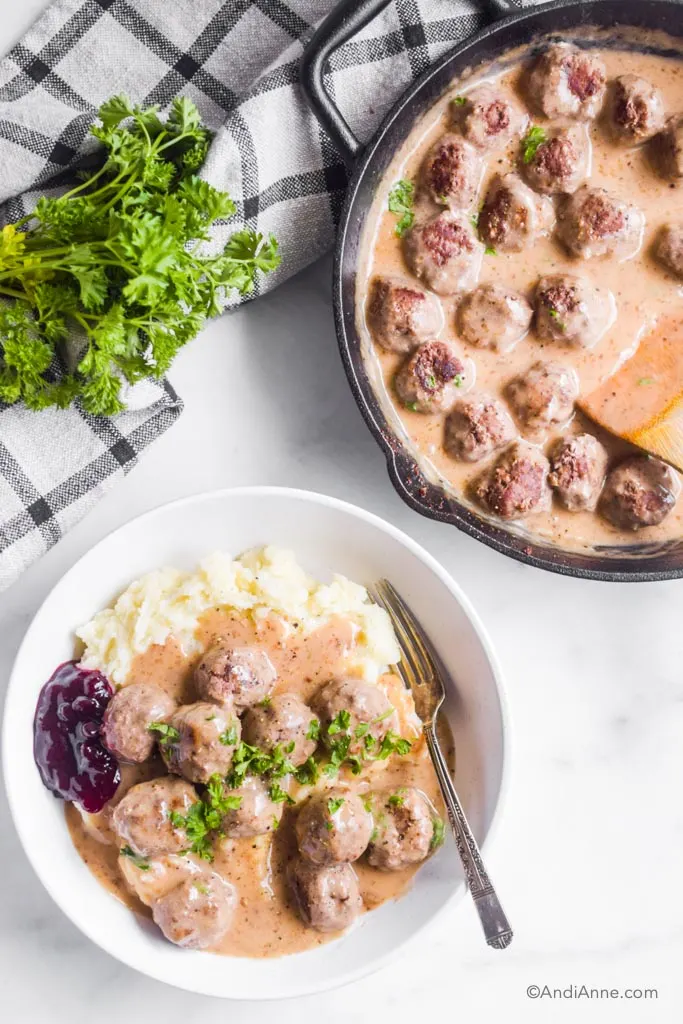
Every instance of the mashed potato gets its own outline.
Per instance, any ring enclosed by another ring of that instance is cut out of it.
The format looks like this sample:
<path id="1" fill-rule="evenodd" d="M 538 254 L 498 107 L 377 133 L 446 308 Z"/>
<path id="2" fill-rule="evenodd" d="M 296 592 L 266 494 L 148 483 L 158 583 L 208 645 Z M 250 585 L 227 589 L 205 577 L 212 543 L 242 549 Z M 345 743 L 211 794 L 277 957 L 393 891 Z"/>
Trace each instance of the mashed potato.
<path id="1" fill-rule="evenodd" d="M 115 685 L 125 683 L 134 658 L 155 644 L 163 644 L 172 636 L 187 655 L 200 651 L 195 635 L 199 617 L 208 609 L 219 607 L 241 611 L 257 622 L 273 614 L 282 619 L 290 629 L 309 633 L 338 615 L 351 620 L 357 628 L 356 644 L 349 656 L 349 669 L 373 682 L 401 657 L 390 621 L 384 610 L 371 603 L 365 588 L 339 575 L 334 576 L 331 583 L 323 584 L 306 574 L 290 551 L 270 546 L 250 551 L 235 560 L 222 552 L 213 553 L 202 561 L 194 572 L 185 572 L 172 568 L 154 570 L 130 584 L 113 606 L 100 612 L 75 632 L 86 646 L 82 661 L 84 667 L 100 669 Z"/>

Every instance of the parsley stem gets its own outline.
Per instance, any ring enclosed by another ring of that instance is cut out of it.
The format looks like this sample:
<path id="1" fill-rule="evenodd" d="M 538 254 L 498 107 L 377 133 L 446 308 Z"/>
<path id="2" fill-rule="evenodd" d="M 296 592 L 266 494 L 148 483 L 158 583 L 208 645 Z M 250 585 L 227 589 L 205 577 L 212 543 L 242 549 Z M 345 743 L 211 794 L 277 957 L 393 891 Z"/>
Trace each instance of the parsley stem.
<path id="1" fill-rule="evenodd" d="M 0 285 L 0 294 L 6 295 L 12 297 L 26 301 L 28 301 L 28 296 L 26 292 L 22 292 L 12 289 Z"/>

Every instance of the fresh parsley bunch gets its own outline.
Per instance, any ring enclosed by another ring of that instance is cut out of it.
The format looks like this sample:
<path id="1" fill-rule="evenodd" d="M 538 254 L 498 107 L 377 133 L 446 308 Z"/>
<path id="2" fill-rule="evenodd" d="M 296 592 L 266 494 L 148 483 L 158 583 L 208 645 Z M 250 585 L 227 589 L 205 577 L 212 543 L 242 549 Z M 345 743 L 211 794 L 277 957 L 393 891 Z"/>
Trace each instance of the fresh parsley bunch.
<path id="1" fill-rule="evenodd" d="M 0 301 L 0 347 L 0 401 L 10 404 L 21 401 L 34 410 L 53 405 L 65 407 L 78 398 L 86 412 L 109 416 L 124 408 L 120 395 L 123 378 L 131 384 L 147 376 L 159 377 L 167 371 L 178 350 L 199 332 L 208 317 L 220 312 L 226 292 L 250 293 L 258 272 L 267 273 L 280 264 L 276 240 L 245 229 L 234 234 L 218 256 L 203 255 L 202 248 L 214 221 L 231 217 L 236 210 L 231 198 L 195 175 L 206 157 L 210 137 L 194 104 L 186 98 L 175 99 L 165 122 L 154 107 L 141 109 L 122 96 L 115 96 L 103 104 L 92 133 L 102 144 L 107 155 L 99 169 L 84 176 L 79 185 L 58 198 L 41 197 L 33 213 L 0 231 Z M 74 331 L 83 338 L 74 366 L 65 365 L 64 342 Z"/>

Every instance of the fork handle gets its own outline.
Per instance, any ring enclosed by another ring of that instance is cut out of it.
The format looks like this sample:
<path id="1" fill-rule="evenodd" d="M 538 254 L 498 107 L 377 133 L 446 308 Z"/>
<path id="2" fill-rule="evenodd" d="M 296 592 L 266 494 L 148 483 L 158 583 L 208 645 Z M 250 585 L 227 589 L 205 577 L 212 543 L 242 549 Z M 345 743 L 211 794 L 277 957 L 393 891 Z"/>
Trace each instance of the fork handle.
<path id="1" fill-rule="evenodd" d="M 449 820 L 465 873 L 467 883 L 481 922 L 487 944 L 495 949 L 504 949 L 511 943 L 513 935 L 512 930 L 484 867 L 479 849 L 462 807 L 437 738 L 434 725 L 425 725 L 425 734 L 428 747 L 446 806 Z"/>

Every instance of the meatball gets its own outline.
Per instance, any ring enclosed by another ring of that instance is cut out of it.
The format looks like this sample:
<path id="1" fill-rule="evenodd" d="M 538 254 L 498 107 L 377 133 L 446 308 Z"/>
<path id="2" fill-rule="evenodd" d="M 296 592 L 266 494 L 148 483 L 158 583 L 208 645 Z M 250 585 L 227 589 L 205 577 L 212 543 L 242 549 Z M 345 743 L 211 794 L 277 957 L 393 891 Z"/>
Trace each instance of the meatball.
<path id="1" fill-rule="evenodd" d="M 228 641 L 220 639 L 206 651 L 195 670 L 194 679 L 198 695 L 202 700 L 220 703 L 232 701 L 238 709 L 254 704 L 268 696 L 275 685 L 277 673 L 267 653 L 262 649 L 246 646 L 234 647 Z"/>
<path id="2" fill-rule="evenodd" d="M 217 945 L 230 928 L 238 901 L 236 888 L 216 872 L 204 871 L 187 879 L 152 904 L 152 915 L 154 921 L 169 941 L 187 949 L 203 949 Z"/>
<path id="3" fill-rule="evenodd" d="M 429 803 L 418 789 L 407 787 L 398 790 L 375 794 L 373 801 L 375 827 L 368 851 L 368 863 L 374 867 L 386 871 L 401 870 L 424 860 L 429 854 L 435 841 L 435 816 Z"/>
<path id="4" fill-rule="evenodd" d="M 503 252 L 519 252 L 532 244 L 536 239 L 550 231 L 554 223 L 555 214 L 551 201 L 534 193 L 516 174 L 510 173 L 503 175 L 495 175 L 491 181 L 478 220 L 479 233 L 488 248 Z"/>
<path id="5" fill-rule="evenodd" d="M 464 138 L 479 150 L 488 152 L 504 148 L 516 137 L 522 134 L 528 122 L 528 117 L 519 104 L 499 91 L 494 85 L 484 83 L 465 95 L 456 97 L 451 106 L 453 123 L 460 128 Z"/>
<path id="6" fill-rule="evenodd" d="M 655 245 L 655 256 L 669 271 L 679 278 L 683 278 L 683 223 L 666 225 L 661 231 Z"/>
<path id="7" fill-rule="evenodd" d="M 356 874 L 350 864 L 342 863 L 323 866 L 301 858 L 291 862 L 288 868 L 288 880 L 294 901 L 300 915 L 306 925 L 320 932 L 339 931 L 348 927 L 363 910 L 363 902 Z"/>
<path id="8" fill-rule="evenodd" d="M 300 811 L 296 823 L 296 832 L 299 849 L 303 856 L 320 865 L 355 861 L 366 851 L 373 828 L 373 819 L 360 797 L 353 793 L 342 790 L 328 790 L 310 798 Z"/>
<path id="9" fill-rule="evenodd" d="M 475 370 L 471 361 L 459 358 L 453 346 L 443 341 L 432 341 L 421 345 L 399 370 L 394 381 L 395 390 L 401 402 L 413 411 L 427 414 L 447 412 L 452 406 L 458 395 L 471 387 Z"/>
<path id="10" fill-rule="evenodd" d="M 247 776 L 239 787 L 228 791 L 229 796 L 241 797 L 240 807 L 229 811 L 224 815 L 221 828 L 227 837 L 251 837 L 271 832 L 278 827 L 283 811 L 283 802 L 271 800 L 269 788 L 262 779 L 256 776 Z"/>
<path id="11" fill-rule="evenodd" d="M 188 838 L 184 830 L 171 824 L 172 811 L 184 817 L 198 798 L 193 787 L 183 780 L 170 777 L 164 777 L 134 785 L 116 806 L 112 815 L 112 828 L 119 838 L 141 857 L 155 857 L 183 852 L 188 846 Z"/>
<path id="12" fill-rule="evenodd" d="M 327 742 L 332 744 L 339 735 L 350 737 L 349 752 L 353 756 L 372 746 L 378 747 L 389 731 L 397 731 L 398 719 L 394 708 L 381 688 L 374 684 L 353 678 L 346 678 L 327 683 L 317 694 L 315 703 L 323 723 Z M 348 714 L 348 724 L 339 729 L 340 720 L 344 719 Z M 361 732 L 362 736 L 356 736 L 356 732 Z M 328 732 L 331 725 L 334 732 Z M 367 730 L 357 728 L 367 726 Z"/>
<path id="13" fill-rule="evenodd" d="M 105 710 L 101 730 L 102 741 L 107 748 L 119 760 L 134 763 L 141 763 L 149 759 L 154 751 L 155 735 L 148 729 L 151 723 L 163 720 L 172 714 L 175 708 L 175 701 L 163 690 L 154 684 L 141 682 L 125 686 L 114 695 Z"/>
<path id="14" fill-rule="evenodd" d="M 594 436 L 585 433 L 573 437 L 561 439 L 553 451 L 550 462 L 549 484 L 554 489 L 561 504 L 570 511 L 594 510 L 604 481 L 607 462 L 607 454 L 604 448 Z"/>
<path id="15" fill-rule="evenodd" d="M 436 202 L 454 209 L 466 209 L 471 206 L 476 196 L 482 172 L 482 161 L 475 149 L 459 135 L 446 134 L 437 141 L 426 154 L 422 167 L 422 181 L 431 198 Z"/>
<path id="16" fill-rule="evenodd" d="M 527 162 L 525 155 L 522 162 L 522 170 L 526 181 L 535 190 L 545 194 L 564 193 L 569 194 L 574 193 L 589 175 L 591 160 L 591 143 L 585 125 L 574 124 L 556 129 L 538 146 Z"/>
<path id="17" fill-rule="evenodd" d="M 653 137 L 651 150 L 653 159 L 662 176 L 673 181 L 683 178 L 683 114 L 678 114 L 668 118 L 663 130 Z"/>
<path id="18" fill-rule="evenodd" d="M 170 718 L 168 724 L 176 733 L 160 742 L 161 754 L 169 770 L 194 782 L 206 783 L 213 774 L 226 775 L 231 766 L 234 752 L 240 741 L 240 722 L 229 705 L 220 706 L 206 702 L 199 702 L 182 706 Z"/>
<path id="19" fill-rule="evenodd" d="M 633 74 L 627 74 L 614 79 L 608 103 L 607 117 L 612 134 L 617 140 L 631 144 L 644 142 L 662 130 L 665 120 L 664 102 L 661 92 L 645 80 Z"/>
<path id="20" fill-rule="evenodd" d="M 510 416 L 502 402 L 486 394 L 474 393 L 459 400 L 446 420 L 444 435 L 444 448 L 449 455 L 456 459 L 468 462 L 477 462 L 506 445 L 515 438 L 517 432 Z"/>
<path id="21" fill-rule="evenodd" d="M 550 46 L 539 56 L 531 68 L 526 81 L 527 92 L 530 102 L 538 112 L 550 119 L 569 118 L 587 120 L 596 117 L 603 103 L 606 86 L 606 70 L 602 61 L 597 57 L 567 44 L 561 43 Z"/>
<path id="22" fill-rule="evenodd" d="M 527 372 L 514 379 L 508 384 L 507 393 L 515 415 L 522 424 L 533 431 L 543 430 L 553 425 L 566 422 L 572 415 L 575 401 L 579 392 L 578 379 L 575 370 L 558 363 L 538 361 Z"/>
<path id="23" fill-rule="evenodd" d="M 443 313 L 438 299 L 433 295 L 402 281 L 379 277 L 375 277 L 371 283 L 366 315 L 369 328 L 377 344 L 389 351 L 407 354 L 421 342 L 438 335 L 443 327 Z"/>
<path id="24" fill-rule="evenodd" d="M 641 245 L 644 226 L 644 216 L 636 207 L 611 195 L 604 189 L 583 185 L 569 198 L 558 216 L 557 234 L 571 255 L 584 259 L 607 256 L 615 256 L 620 260 L 629 259 L 637 253 Z"/>
<path id="25" fill-rule="evenodd" d="M 294 693 L 285 693 L 275 696 L 263 704 L 247 710 L 243 720 L 244 735 L 246 742 L 267 751 L 279 747 L 294 766 L 302 765 L 316 749 L 319 730 L 319 724 L 316 714 Z"/>
<path id="26" fill-rule="evenodd" d="M 540 278 L 535 291 L 535 330 L 541 340 L 578 348 L 592 348 L 604 334 L 614 321 L 615 313 L 614 299 L 610 292 L 596 287 L 588 278 L 566 274 L 556 274 Z"/>
<path id="27" fill-rule="evenodd" d="M 404 254 L 408 267 L 434 291 L 441 295 L 449 295 L 470 289 L 476 282 L 480 270 L 484 247 L 474 235 L 470 221 L 462 214 L 450 211 L 443 211 L 434 217 L 413 227 L 404 237 Z"/>
<path id="28" fill-rule="evenodd" d="M 614 525 L 622 529 L 635 530 L 660 524 L 674 507 L 680 490 L 680 483 L 674 471 L 664 462 L 646 455 L 635 455 L 627 458 L 609 472 L 598 507 L 601 514 Z"/>
<path id="29" fill-rule="evenodd" d="M 474 495 L 487 510 L 506 520 L 515 520 L 526 515 L 548 510 L 551 504 L 551 492 L 547 482 L 548 461 L 539 449 L 524 441 L 518 441 L 503 452 L 494 467 L 475 483 Z"/>
<path id="30" fill-rule="evenodd" d="M 471 345 L 481 348 L 492 348 L 502 352 L 508 352 L 528 331 L 532 316 L 531 306 L 522 295 L 502 285 L 496 284 L 482 284 L 465 296 L 458 306 L 456 317 L 456 324 L 459 336 Z"/>

